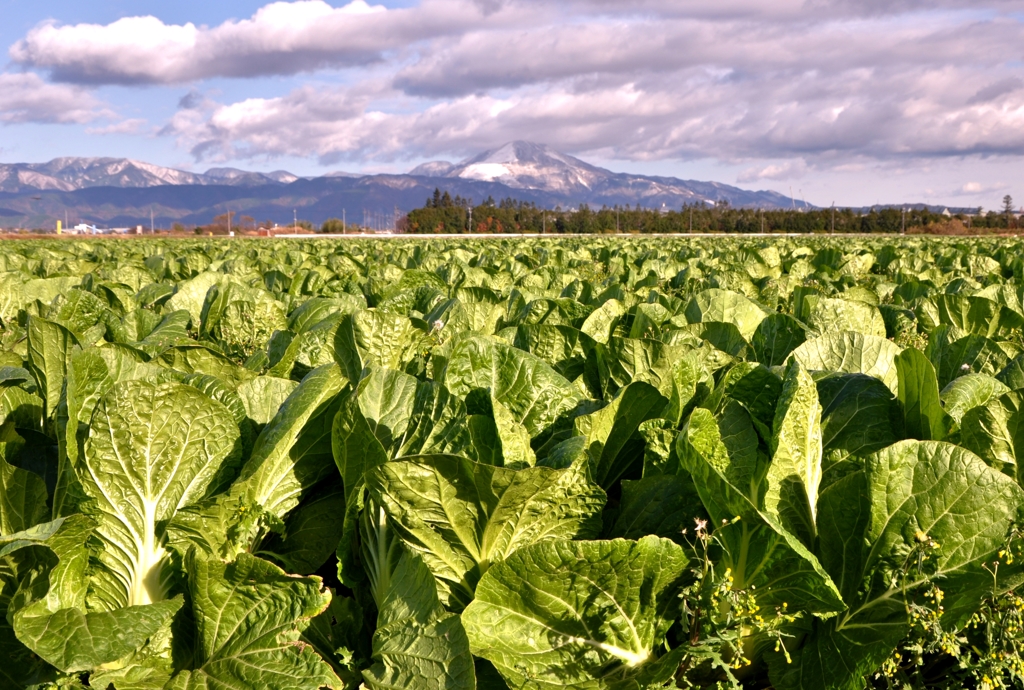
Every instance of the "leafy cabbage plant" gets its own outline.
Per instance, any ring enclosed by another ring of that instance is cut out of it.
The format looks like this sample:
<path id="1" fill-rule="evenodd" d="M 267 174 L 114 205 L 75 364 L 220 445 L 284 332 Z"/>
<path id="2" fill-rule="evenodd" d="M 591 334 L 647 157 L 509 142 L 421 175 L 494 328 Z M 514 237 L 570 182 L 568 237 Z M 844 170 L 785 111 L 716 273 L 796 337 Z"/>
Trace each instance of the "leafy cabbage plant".
<path id="1" fill-rule="evenodd" d="M 209 690 L 214 688 L 500 690 L 732 687 L 821 688 L 1010 686 L 1024 681 L 1021 612 L 1024 421 L 1023 255 L 1012 241 L 980 241 L 968 246 L 930 240 L 722 239 L 713 242 L 649 239 L 284 242 L 18 243 L 0 258 L 0 638 L 2 687 Z"/>

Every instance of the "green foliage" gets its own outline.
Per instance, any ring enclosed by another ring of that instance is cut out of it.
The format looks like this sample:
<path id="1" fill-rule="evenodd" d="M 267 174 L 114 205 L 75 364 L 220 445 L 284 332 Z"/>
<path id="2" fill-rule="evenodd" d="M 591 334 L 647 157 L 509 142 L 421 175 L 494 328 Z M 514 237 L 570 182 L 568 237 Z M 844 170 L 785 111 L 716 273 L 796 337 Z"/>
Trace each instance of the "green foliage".
<path id="1" fill-rule="evenodd" d="M 564 233 L 593 234 L 626 233 L 793 233 L 818 234 L 844 233 L 897 234 L 906 230 L 920 232 L 949 221 L 945 215 L 925 209 L 872 208 L 867 210 L 839 209 L 770 209 L 732 208 L 727 203 L 686 205 L 679 209 L 662 210 L 627 206 L 592 208 L 586 204 L 570 209 L 540 209 L 533 203 L 507 198 L 496 204 L 492 199 L 479 204 L 437 189 L 421 208 L 410 211 L 405 221 L 405 230 L 415 233 Z M 975 228 L 1005 228 L 1012 213 L 1004 212 L 972 216 L 958 215 L 956 219 Z M 340 222 L 333 218 L 332 230 L 328 230 L 326 221 L 323 232 L 340 232 Z"/>
<path id="2" fill-rule="evenodd" d="M 1024 680 L 1024 489 L 1024 261 L 1019 242 L 1009 240 L 726 238 L 608 238 L 320 240 L 14 243 L 0 264 L 0 570 L 0 686 L 42 689 L 97 687 L 117 690 L 422 688 L 428 690 L 719 688 L 1010 688 Z M 831 213 L 772 214 L 718 206 L 658 214 L 629 208 L 546 212 L 515 202 L 472 204 L 439 192 L 409 218 L 412 230 L 600 232 L 688 229 L 692 211 L 694 231 L 827 230 Z M 901 215 L 879 210 L 862 216 L 837 211 L 837 230 L 895 231 Z"/>

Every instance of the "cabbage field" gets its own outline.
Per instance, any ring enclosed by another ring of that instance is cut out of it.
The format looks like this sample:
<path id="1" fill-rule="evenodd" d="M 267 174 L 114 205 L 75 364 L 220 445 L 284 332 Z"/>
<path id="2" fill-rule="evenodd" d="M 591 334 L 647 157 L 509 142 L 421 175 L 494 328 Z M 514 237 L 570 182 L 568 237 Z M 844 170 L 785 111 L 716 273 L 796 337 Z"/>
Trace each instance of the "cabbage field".
<path id="1" fill-rule="evenodd" d="M 141 690 L 386 690 L 639 690 L 647 688 L 775 688 L 779 690 L 858 690 L 862 688 L 1018 688 L 1024 686 L 1024 490 L 1024 244 L 1015 239 L 685 238 L 4 241 L 0 265 L 0 687 Z"/>

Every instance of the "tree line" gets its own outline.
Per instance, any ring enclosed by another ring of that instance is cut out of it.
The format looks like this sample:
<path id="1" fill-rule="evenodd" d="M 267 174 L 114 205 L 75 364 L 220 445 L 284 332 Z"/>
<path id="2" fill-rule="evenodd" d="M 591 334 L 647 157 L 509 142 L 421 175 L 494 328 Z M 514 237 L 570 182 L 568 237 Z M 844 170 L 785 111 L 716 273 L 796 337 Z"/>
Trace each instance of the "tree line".
<path id="1" fill-rule="evenodd" d="M 577 234 L 626 233 L 873 233 L 927 232 L 951 226 L 955 222 L 967 230 L 996 232 L 1017 229 L 1018 221 L 1013 212 L 1012 199 L 1007 195 L 1002 211 L 949 216 L 918 208 L 874 208 L 865 212 L 846 208 L 798 209 L 759 209 L 731 207 L 725 200 L 712 205 L 703 204 L 685 205 L 679 209 L 663 210 L 625 206 L 592 208 L 585 203 L 574 209 L 541 209 L 533 203 L 507 198 L 499 202 L 489 198 L 481 204 L 436 189 L 424 206 L 409 212 L 399 230 L 410 233 L 573 233 Z"/>

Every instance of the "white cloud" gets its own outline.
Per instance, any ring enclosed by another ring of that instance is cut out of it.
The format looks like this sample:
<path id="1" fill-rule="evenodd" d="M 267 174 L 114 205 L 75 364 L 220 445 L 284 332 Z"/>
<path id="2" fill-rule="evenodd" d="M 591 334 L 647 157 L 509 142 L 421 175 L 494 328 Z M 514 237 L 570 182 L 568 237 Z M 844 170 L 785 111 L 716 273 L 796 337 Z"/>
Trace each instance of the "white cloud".
<path id="1" fill-rule="evenodd" d="M 49 70 L 55 80 L 88 84 L 165 84 L 186 83 L 213 77 L 247 77 L 305 72 L 326 68 L 358 66 L 381 60 L 384 52 L 400 48 L 420 39 L 462 31 L 467 23 L 485 19 L 485 9 L 468 0 L 428 0 L 416 8 L 390 10 L 358 0 L 336 9 L 322 0 L 301 0 L 294 2 L 276 2 L 262 7 L 249 19 L 228 21 L 212 28 L 192 24 L 168 25 L 153 16 L 124 18 L 107 25 L 85 24 L 65 25 L 49 22 L 36 27 L 9 49 L 10 57 L 19 64 Z"/>
<path id="2" fill-rule="evenodd" d="M 580 10 L 615 16 L 699 17 L 709 19 L 788 20 L 798 22 L 840 18 L 846 19 L 866 17 L 895 16 L 936 10 L 978 12 L 1005 10 L 1015 11 L 1020 9 L 1019 0 L 986 0 L 983 5 L 971 0 L 773 0 L 769 2 L 762 0 L 717 0 L 711 3 L 704 0 L 568 0 L 568 4 Z M 542 4 L 548 0 L 526 0 Z"/>
<path id="3" fill-rule="evenodd" d="M 97 98 L 84 89 L 74 86 L 47 83 L 34 73 L 0 73 L 0 124 L 32 123 L 82 124 L 113 115 Z"/>
<path id="4" fill-rule="evenodd" d="M 798 60 L 805 66 L 808 47 L 825 60 L 862 41 L 868 30 L 838 41 L 832 39 L 860 21 L 888 23 L 893 15 L 925 7 L 925 2 L 829 0 L 722 0 L 713 4 L 691 0 L 580 0 L 557 3 L 534 0 L 423 0 L 413 7 L 392 9 L 358 0 L 336 8 L 322 0 L 294 0 L 268 3 L 246 19 L 230 20 L 214 27 L 166 24 L 155 16 L 127 17 L 106 25 L 42 23 L 9 49 L 10 58 L 25 66 L 49 70 L 56 80 L 92 84 L 177 84 L 215 77 L 247 77 L 288 74 L 388 61 L 390 53 L 399 54 L 395 68 L 422 48 L 423 60 L 398 75 L 409 89 L 442 94 L 523 83 L 531 78 L 585 74 L 594 69 L 663 71 L 667 65 L 709 64 L 757 55 L 774 63 Z M 871 43 L 899 53 L 912 29 L 871 26 Z M 953 0 L 929 4 L 932 9 L 979 10 L 968 2 Z M 989 0 L 988 7 L 1013 6 L 1013 0 Z M 420 43 L 441 38 L 439 45 L 424 48 Z M 915 15 L 911 27 L 929 20 Z M 800 30 L 825 26 L 832 22 L 832 30 Z"/>
<path id="5" fill-rule="evenodd" d="M 456 34 L 432 39 L 426 30 L 415 52 L 384 61 L 373 79 L 354 87 L 310 86 L 278 98 L 255 98 L 179 113 L 169 129 L 200 156 L 315 156 L 324 160 L 400 158 L 468 153 L 515 139 L 541 140 L 576 153 L 594 151 L 628 160 L 713 158 L 738 163 L 760 161 L 739 174 L 743 181 L 794 179 L 813 169 L 849 166 L 853 162 L 973 155 L 1024 155 L 1024 89 L 1010 56 L 1019 53 L 1020 20 L 991 12 L 986 16 L 965 13 L 966 3 L 945 2 L 950 11 L 924 12 L 920 3 L 789 2 L 768 6 L 748 0 L 726 0 L 712 13 L 704 3 L 684 1 L 663 3 L 587 2 L 540 6 L 533 0 L 514 0 L 476 6 L 479 11 Z M 540 8 L 528 29 L 520 24 L 528 7 Z"/>
<path id="6" fill-rule="evenodd" d="M 348 89 L 302 88 L 280 98 L 247 100 L 227 105 L 206 104 L 205 109 L 180 110 L 164 133 L 174 135 L 197 156 L 228 159 L 239 157 L 314 155 L 331 162 L 345 158 L 396 160 L 418 155 L 432 156 L 450 152 L 471 153 L 501 141 L 530 138 L 572 149 L 590 148 L 623 127 L 650 117 L 671 117 L 670 106 L 639 102 L 642 94 L 630 86 L 581 93 L 562 91 L 536 91 L 502 99 L 487 95 L 462 97 L 437 104 L 420 111 L 399 107 L 382 110 L 374 106 L 387 94 L 371 83 Z M 400 107 L 402 99 L 390 103 Z"/>
<path id="7" fill-rule="evenodd" d="M 936 161 L 952 170 L 965 157 L 1014 160 L 1024 156 L 1024 82 L 1020 75 L 1021 0 L 876 0 L 720 0 L 714 3 L 690 0 L 424 0 L 408 8 L 388 9 L 360 0 L 336 8 L 322 0 L 268 3 L 251 17 L 214 26 L 169 25 L 154 17 L 127 18 L 108 25 L 39 25 L 10 49 L 12 58 L 26 67 L 48 71 L 54 81 L 84 84 L 188 84 L 190 90 L 163 130 L 199 158 L 222 161 L 296 156 L 379 165 L 416 158 L 457 157 L 517 139 L 539 141 L 576 154 L 634 161 L 709 159 L 727 165 L 741 183 L 807 179 L 824 171 L 867 178 L 883 167 L 891 174 L 926 171 Z M 225 102 L 196 82 L 213 77 L 252 77 L 319 71 L 284 97 L 265 97 L 266 81 L 253 80 L 247 97 Z M 145 127 L 129 121 L 91 130 L 99 134 Z M 349 85 L 339 86 L 332 69 L 363 66 L 342 75 Z M 934 187 L 951 189 L 962 184 L 952 173 Z M 973 172 L 958 172 L 964 177 L 988 179 Z"/>
<path id="8" fill-rule="evenodd" d="M 988 103 L 969 103 L 979 73 L 970 68 L 856 69 L 823 77 L 814 73 L 770 72 L 751 78 L 714 75 L 701 66 L 677 71 L 670 78 L 563 80 L 521 87 L 505 93 L 485 92 L 454 96 L 423 108 L 420 97 L 389 91 L 376 81 L 353 88 L 307 87 L 280 98 L 247 100 L 232 104 L 210 104 L 205 114 L 182 110 L 172 131 L 202 154 L 343 157 L 362 159 L 428 157 L 472 152 L 516 139 L 538 140 L 578 154 L 594 151 L 627 161 L 709 158 L 735 162 L 769 160 L 742 173 L 741 181 L 793 179 L 805 174 L 807 164 L 819 169 L 873 160 L 942 158 L 969 155 L 1024 155 L 1024 92 L 1013 90 Z"/>
<path id="9" fill-rule="evenodd" d="M 1009 188 L 1009 185 L 1002 183 L 996 183 L 988 184 L 972 181 L 964 184 L 959 188 L 950 193 L 951 196 L 964 197 L 977 197 L 990 196 L 994 194 L 1002 192 Z"/>
<path id="10" fill-rule="evenodd" d="M 1019 51 L 1021 22 L 1005 20 L 965 23 L 961 17 L 941 15 L 903 23 L 881 18 L 850 22 L 842 21 L 807 22 L 800 27 L 788 22 L 712 21 L 683 18 L 670 20 L 647 18 L 609 22 L 598 20 L 540 25 L 526 29 L 471 31 L 454 40 L 434 41 L 421 59 L 399 69 L 395 84 L 410 94 L 439 97 L 569 79 L 658 79 L 679 84 L 680 72 L 697 69 L 718 75 L 722 79 L 756 84 L 765 76 L 799 78 L 810 74 L 825 86 L 833 75 L 860 70 L 904 71 L 955 65 L 1002 72 L 1007 78 L 984 77 L 987 88 L 979 92 L 974 82 L 969 86 L 972 97 L 997 97 L 1023 85 L 1008 60 Z"/>

